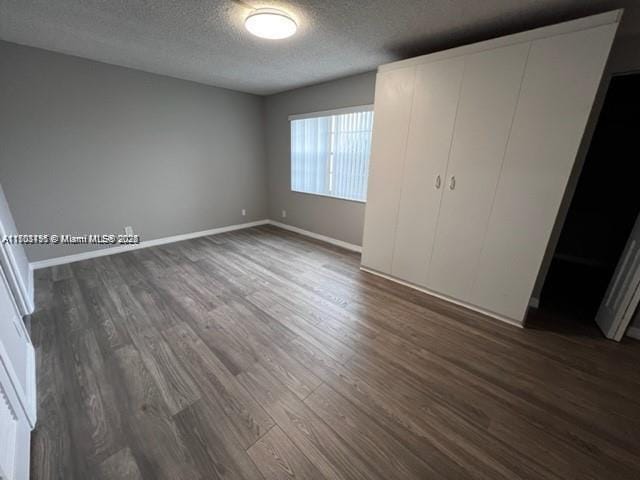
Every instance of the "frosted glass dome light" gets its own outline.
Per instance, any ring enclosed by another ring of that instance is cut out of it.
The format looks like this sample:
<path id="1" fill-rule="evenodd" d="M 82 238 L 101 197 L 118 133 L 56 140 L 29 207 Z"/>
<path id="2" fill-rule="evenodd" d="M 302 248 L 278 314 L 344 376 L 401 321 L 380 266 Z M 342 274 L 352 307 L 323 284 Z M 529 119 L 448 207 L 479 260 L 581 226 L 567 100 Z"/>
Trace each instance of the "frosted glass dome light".
<path id="1" fill-rule="evenodd" d="M 273 40 L 288 38 L 294 34 L 297 29 L 297 25 L 291 17 L 282 11 L 274 9 L 257 9 L 248 16 L 245 21 L 245 26 L 249 32 L 258 37 Z"/>

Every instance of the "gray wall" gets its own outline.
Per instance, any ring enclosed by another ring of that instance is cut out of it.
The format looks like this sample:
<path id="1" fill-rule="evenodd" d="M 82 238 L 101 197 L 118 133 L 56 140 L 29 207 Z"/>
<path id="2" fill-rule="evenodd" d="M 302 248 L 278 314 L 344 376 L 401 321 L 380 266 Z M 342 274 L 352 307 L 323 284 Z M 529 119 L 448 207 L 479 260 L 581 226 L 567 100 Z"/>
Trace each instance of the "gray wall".
<path id="1" fill-rule="evenodd" d="M 364 218 L 364 203 L 349 201 L 294 192 L 290 190 L 290 131 L 288 116 L 292 114 L 298 114 L 359 105 L 372 104 L 374 100 L 375 73 L 367 73 L 317 85 L 294 90 L 267 97 L 265 105 L 265 124 L 268 166 L 269 200 L 269 217 L 274 220 L 361 246 Z M 284 208 L 287 212 L 287 218 L 281 218 L 281 212 Z"/>
<path id="2" fill-rule="evenodd" d="M 263 98 L 4 42 L 0 42 L 0 178 L 18 229 L 22 232 L 81 233 L 121 233 L 125 225 L 130 225 L 146 240 L 267 218 L 266 168 L 264 132 L 262 120 Z M 30 262 L 98 248 L 87 246 L 29 247 L 27 252 Z M 247 217 L 241 217 L 241 208 L 247 208 Z"/>

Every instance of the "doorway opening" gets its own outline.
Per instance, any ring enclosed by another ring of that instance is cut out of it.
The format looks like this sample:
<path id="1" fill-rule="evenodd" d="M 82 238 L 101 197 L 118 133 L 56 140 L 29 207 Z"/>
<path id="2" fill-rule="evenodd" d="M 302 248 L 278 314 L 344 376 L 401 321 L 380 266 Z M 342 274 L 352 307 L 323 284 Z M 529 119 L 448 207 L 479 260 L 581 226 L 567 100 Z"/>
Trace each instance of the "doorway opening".
<path id="1" fill-rule="evenodd" d="M 540 312 L 560 318 L 595 326 L 595 318 L 634 225 L 640 211 L 640 97 L 640 73 L 614 76 L 611 80 L 592 140 L 540 297 Z"/>

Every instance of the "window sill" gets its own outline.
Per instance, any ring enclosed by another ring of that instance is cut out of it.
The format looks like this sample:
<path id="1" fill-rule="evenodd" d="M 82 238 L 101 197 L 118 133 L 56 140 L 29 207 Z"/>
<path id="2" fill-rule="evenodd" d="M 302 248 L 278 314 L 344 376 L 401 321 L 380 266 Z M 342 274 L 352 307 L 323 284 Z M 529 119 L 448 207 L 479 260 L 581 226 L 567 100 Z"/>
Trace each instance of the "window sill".
<path id="1" fill-rule="evenodd" d="M 299 191 L 289 189 L 293 193 L 311 196 L 318 197 L 329 198 L 331 199 L 344 201 L 363 204 L 366 204 L 366 200 L 362 200 L 342 197 L 325 194 Z"/>

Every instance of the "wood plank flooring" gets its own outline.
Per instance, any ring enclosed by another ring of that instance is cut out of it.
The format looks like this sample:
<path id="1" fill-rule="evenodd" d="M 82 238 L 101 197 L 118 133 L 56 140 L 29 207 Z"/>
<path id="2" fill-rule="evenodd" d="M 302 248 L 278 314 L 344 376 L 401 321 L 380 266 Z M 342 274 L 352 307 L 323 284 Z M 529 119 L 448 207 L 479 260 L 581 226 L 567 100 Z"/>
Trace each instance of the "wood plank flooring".
<path id="1" fill-rule="evenodd" d="M 580 326 L 565 330 L 549 320 L 532 322 L 532 328 L 518 329 L 360 271 L 359 256 L 273 227 L 258 227 L 36 271 L 37 312 L 32 316 L 33 340 L 37 350 L 39 422 L 32 441 L 32 479 L 347 479 L 640 479 L 640 342 L 625 339 L 620 345 L 604 340 L 595 329 Z"/>

